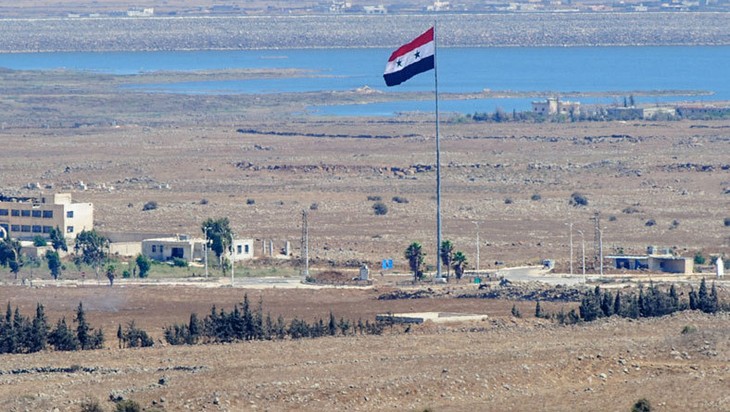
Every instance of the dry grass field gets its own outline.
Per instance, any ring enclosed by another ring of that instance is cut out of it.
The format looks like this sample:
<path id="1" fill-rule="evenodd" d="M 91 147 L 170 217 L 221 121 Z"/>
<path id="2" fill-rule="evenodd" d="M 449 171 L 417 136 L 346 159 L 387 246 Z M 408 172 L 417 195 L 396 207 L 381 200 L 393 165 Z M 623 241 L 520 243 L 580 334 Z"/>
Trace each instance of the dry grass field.
<path id="1" fill-rule="evenodd" d="M 292 241 L 297 256 L 302 209 L 309 211 L 311 257 L 342 263 L 352 260 L 374 263 L 389 257 L 402 264 L 402 252 L 413 240 L 422 242 L 428 254 L 435 249 L 435 188 L 433 123 L 421 120 L 311 120 L 244 122 L 226 127 L 124 127 L 62 130 L 0 130 L 5 147 L 0 162 L 0 186 L 19 194 L 35 194 L 39 192 L 20 189 L 28 183 L 53 186 L 52 191 L 71 191 L 76 201 L 94 202 L 97 229 L 108 232 L 200 233 L 200 223 L 208 217 L 229 217 L 235 233 L 245 237 Z M 567 222 L 574 222 L 574 240 L 579 247 L 578 229 L 585 233 L 587 255 L 593 254 L 593 213 L 601 212 L 606 252 L 642 253 L 647 245 L 667 245 L 683 255 L 725 253 L 730 242 L 730 229 L 724 225 L 730 203 L 730 168 L 727 121 L 545 124 L 442 124 L 443 233 L 474 262 L 477 221 L 480 227 L 482 268 L 496 260 L 519 264 L 554 258 L 564 263 L 569 253 Z M 367 196 L 380 196 L 389 209 L 387 215 L 376 217 Z M 578 207 L 568 204 L 573 191 L 586 195 L 589 206 Z M 157 210 L 141 211 L 147 201 L 157 201 Z M 85 182 L 90 189 L 81 192 L 76 183 Z M 356 138 L 363 134 L 390 138 Z M 393 202 L 394 197 L 406 198 L 408 203 Z M 259 133 L 238 133 L 238 128 Z M 652 218 L 655 226 L 645 225 Z"/>
<path id="2" fill-rule="evenodd" d="M 133 320 L 158 338 L 162 325 L 185 321 L 189 312 L 206 313 L 212 303 L 228 308 L 242 299 L 242 289 L 142 287 L 0 288 L 0 300 L 19 305 L 24 313 L 31 313 L 37 300 L 45 303 L 50 320 L 64 314 L 69 318 L 79 299 L 84 301 L 93 327 L 103 327 L 108 337 L 106 350 L 70 353 L 47 352 L 29 355 L 3 355 L 0 360 L 0 409 L 11 411 L 78 411 L 83 400 L 98 400 L 105 410 L 112 410 L 111 394 L 165 411 L 204 410 L 238 411 L 259 410 L 429 410 L 440 411 L 481 410 L 628 410 L 639 398 L 647 398 L 658 411 L 697 410 L 723 411 L 730 407 L 727 391 L 730 320 L 726 313 L 714 316 L 686 312 L 663 318 L 634 321 L 613 318 L 575 326 L 562 326 L 532 317 L 533 302 L 517 302 L 526 316 L 522 320 L 508 316 L 512 302 L 443 297 L 402 301 L 379 301 L 374 298 L 389 289 L 365 290 L 340 289 L 247 291 L 251 300 L 263 299 L 265 311 L 288 316 L 313 317 L 326 316 L 331 309 L 338 316 L 367 318 L 379 311 L 461 311 L 489 315 L 485 321 L 457 324 L 426 324 L 409 328 L 397 326 L 380 336 L 354 336 L 295 341 L 254 342 L 220 345 L 174 347 L 162 345 L 144 349 L 117 349 L 113 333 L 118 323 Z M 548 311 L 560 310 L 561 304 L 546 304 Z"/>
<path id="3" fill-rule="evenodd" d="M 569 327 L 533 318 L 534 302 L 454 298 L 459 291 L 475 285 L 448 285 L 443 294 L 431 299 L 380 301 L 376 297 L 391 290 L 376 271 L 374 289 L 325 288 L 271 289 L 116 284 L 113 288 L 88 284 L 77 287 L 21 287 L 4 272 L 0 298 L 29 316 L 40 301 L 52 322 L 71 313 L 83 301 L 91 324 L 106 331 L 106 349 L 79 353 L 48 352 L 0 356 L 0 411 L 78 411 L 83 400 L 94 399 L 111 411 L 110 393 L 167 411 L 396 410 L 628 410 L 639 398 L 648 398 L 657 411 L 729 410 L 730 320 L 727 313 L 713 316 L 690 312 L 640 321 L 612 318 Z M 76 201 L 94 202 L 96 229 L 106 232 L 186 233 L 200 236 L 200 224 L 209 217 L 228 217 L 235 234 L 260 240 L 291 241 L 297 257 L 302 209 L 309 212 L 310 253 L 318 270 L 368 263 L 376 269 L 381 258 L 394 258 L 397 270 L 406 271 L 403 251 L 412 241 L 421 241 L 432 263 L 435 250 L 434 124 L 429 117 L 410 115 L 387 118 L 328 118 L 292 114 L 312 101 L 344 102 L 356 95 L 244 96 L 189 96 L 112 92 L 98 85 L 54 83 L 36 79 L 5 87 L 1 118 L 0 187 L 3 193 L 30 196 L 46 192 L 71 192 Z M 593 213 L 600 212 L 607 252 L 643 253 L 647 245 L 669 246 L 685 256 L 729 253 L 730 229 L 722 221 L 730 215 L 730 121 L 544 123 L 473 123 L 448 117 L 442 125 L 444 238 L 466 253 L 474 268 L 477 221 L 481 240 L 481 269 L 493 268 L 495 260 L 517 265 L 554 257 L 565 270 L 569 253 L 567 223 L 574 222 L 574 240 L 579 250 L 581 230 L 592 255 Z M 183 347 L 166 346 L 160 342 L 163 326 L 186 321 L 192 311 L 204 316 L 213 304 L 228 310 L 246 294 L 275 316 L 313 318 L 334 315 L 372 320 L 376 313 L 434 311 L 487 314 L 481 322 L 388 328 L 384 335 Z M 159 342 L 151 349 L 116 349 L 116 326 L 133 320 Z M 376 217 L 372 208 L 374 195 L 387 205 L 389 213 Z M 588 198 L 588 206 L 573 206 L 568 202 L 575 191 Z M 63 123 L 92 118 L 123 119 L 114 125 L 96 122 Z M 572 308 L 576 303 L 545 303 L 548 311 Z M 520 320 L 509 315 L 513 303 L 527 316 Z M 14 123 L 16 113 L 27 117 L 29 124 Z M 48 277 L 43 268 L 35 268 L 33 278 Z M 158 202 L 155 210 L 142 211 L 148 201 Z"/>

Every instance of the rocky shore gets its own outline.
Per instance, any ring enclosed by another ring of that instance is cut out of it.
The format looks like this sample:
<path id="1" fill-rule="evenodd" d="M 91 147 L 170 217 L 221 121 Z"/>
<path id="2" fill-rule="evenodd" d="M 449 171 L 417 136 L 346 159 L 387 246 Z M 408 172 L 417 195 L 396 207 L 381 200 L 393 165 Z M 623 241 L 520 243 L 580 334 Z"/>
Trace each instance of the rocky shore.
<path id="1" fill-rule="evenodd" d="M 228 50 L 274 48 L 394 47 L 434 22 L 434 14 L 373 16 L 355 15 L 331 15 L 276 17 L 210 17 L 11 19 L 0 20 L 0 31 L 3 35 L 0 52 L 206 50 Z M 451 14 L 438 16 L 439 44 L 446 47 L 469 46 L 485 47 L 528 46 L 607 46 L 652 45 L 729 45 L 730 41 L 729 13 L 543 13 L 509 14 Z"/>

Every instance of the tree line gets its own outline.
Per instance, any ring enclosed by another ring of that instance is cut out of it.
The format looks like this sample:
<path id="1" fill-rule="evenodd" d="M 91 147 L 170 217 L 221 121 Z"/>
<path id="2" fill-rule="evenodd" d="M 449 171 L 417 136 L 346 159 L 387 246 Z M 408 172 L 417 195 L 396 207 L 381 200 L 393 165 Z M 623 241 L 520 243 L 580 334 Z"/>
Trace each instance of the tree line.
<path id="1" fill-rule="evenodd" d="M 559 322 L 565 324 L 576 323 L 580 321 L 590 322 L 604 317 L 617 316 L 636 319 L 640 318 L 659 317 L 685 310 L 698 310 L 711 314 L 723 310 L 714 282 L 709 290 L 703 277 L 698 290 L 690 289 L 687 300 L 681 299 L 676 288 L 673 284 L 665 291 L 652 284 L 646 289 L 640 285 L 638 293 L 623 293 L 619 290 L 614 294 L 608 290 L 603 290 L 598 286 L 583 295 L 577 313 L 574 309 L 567 313 L 562 310 L 556 314 L 551 315 L 542 310 L 539 300 L 536 304 L 535 316 L 542 318 L 554 318 Z"/>
<path id="2" fill-rule="evenodd" d="M 214 304 L 209 314 L 202 320 L 194 313 L 190 314 L 189 323 L 174 324 L 164 328 L 164 338 L 170 344 L 175 345 L 205 343 L 215 343 L 258 340 L 274 340 L 310 338 L 317 338 L 327 336 L 345 336 L 355 334 L 380 335 L 386 323 L 365 321 L 360 319 L 356 322 L 343 318 L 337 319 L 331 311 L 327 321 L 321 318 L 310 323 L 296 317 L 289 322 L 285 322 L 282 316 L 273 319 L 270 313 L 263 314 L 262 299 L 253 309 L 246 294 L 242 303 L 234 305 L 233 309 L 227 312 L 223 309 L 218 310 Z"/>
<path id="3" fill-rule="evenodd" d="M 58 320 L 55 327 L 51 327 L 48 322 L 43 305 L 37 303 L 35 315 L 32 319 L 21 314 L 17 305 L 13 311 L 8 303 L 5 317 L 0 320 L 0 354 L 11 353 L 31 353 L 41 351 L 51 347 L 56 350 L 61 351 L 89 350 L 102 348 L 104 341 L 104 335 L 102 329 L 94 330 L 87 321 L 85 312 L 82 303 L 78 305 L 73 321 L 75 328 L 66 323 L 65 316 Z"/>

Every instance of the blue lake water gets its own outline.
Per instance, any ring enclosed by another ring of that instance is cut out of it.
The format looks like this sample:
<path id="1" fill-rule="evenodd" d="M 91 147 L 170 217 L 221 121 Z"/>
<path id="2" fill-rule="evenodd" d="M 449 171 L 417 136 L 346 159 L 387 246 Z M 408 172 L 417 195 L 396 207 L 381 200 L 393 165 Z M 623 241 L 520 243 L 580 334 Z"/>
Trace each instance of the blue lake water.
<path id="1" fill-rule="evenodd" d="M 637 103 L 652 103 L 670 100 L 730 100 L 730 77 L 726 74 L 730 63 L 730 46 L 679 46 L 673 47 L 483 48 L 444 48 L 438 50 L 437 61 L 440 92 L 478 92 L 484 89 L 547 92 L 558 92 L 569 98 L 570 92 L 615 91 L 623 92 L 659 90 L 704 90 L 714 94 L 710 96 L 651 97 L 636 96 Z M 292 49 L 287 50 L 213 51 L 0 54 L 0 67 L 15 69 L 66 69 L 118 74 L 132 74 L 155 71 L 185 71 L 227 69 L 295 68 L 313 71 L 319 77 L 208 82 L 191 82 L 143 86 L 142 91 L 177 93 L 274 93 L 331 90 L 350 90 L 365 86 L 386 92 L 397 91 L 432 91 L 434 87 L 433 72 L 422 74 L 395 88 L 386 88 L 381 73 L 392 49 Z M 313 113 L 344 115 L 387 115 L 400 111 L 433 111 L 433 101 L 399 101 L 395 102 L 357 105 L 311 107 Z M 531 98 L 515 99 L 481 99 L 461 101 L 440 100 L 440 110 L 468 113 L 491 111 L 498 107 L 506 111 L 528 109 Z M 611 99 L 580 99 L 584 103 L 613 103 Z"/>

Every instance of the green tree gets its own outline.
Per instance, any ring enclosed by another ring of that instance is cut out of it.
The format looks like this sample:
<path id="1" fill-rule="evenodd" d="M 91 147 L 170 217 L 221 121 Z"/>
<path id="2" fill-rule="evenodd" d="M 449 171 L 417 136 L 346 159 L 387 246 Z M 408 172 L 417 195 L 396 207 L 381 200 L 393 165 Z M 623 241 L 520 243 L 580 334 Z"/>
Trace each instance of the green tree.
<path id="1" fill-rule="evenodd" d="M 74 351 L 79 349 L 79 344 L 78 340 L 72 331 L 68 326 L 64 318 L 60 318 L 55 327 L 49 336 L 49 342 L 57 351 Z"/>
<path id="2" fill-rule="evenodd" d="M 466 255 L 462 251 L 457 251 L 453 256 L 452 261 L 452 265 L 454 269 L 454 273 L 457 280 L 460 280 L 463 276 L 464 271 L 468 263 Z"/>
<path id="3" fill-rule="evenodd" d="M 645 398 L 642 398 L 637 401 L 632 407 L 631 412 L 650 412 L 652 409 L 650 402 Z"/>
<path id="4" fill-rule="evenodd" d="M 7 238 L 0 242 L 0 265 L 9 267 L 17 280 L 18 274 L 24 263 L 24 260 L 21 251 L 22 246 L 18 240 L 11 239 Z"/>
<path id="5" fill-rule="evenodd" d="M 61 250 L 68 251 L 68 246 L 66 240 L 62 231 L 57 227 L 50 229 L 49 237 L 53 248 L 57 251 Z"/>
<path id="6" fill-rule="evenodd" d="M 211 249 L 215 253 L 219 263 L 219 267 L 223 268 L 223 255 L 225 251 L 227 251 L 232 243 L 232 232 L 228 218 L 224 218 L 214 219 L 210 218 L 203 222 L 201 229 L 204 233 L 207 239 L 207 247 Z"/>
<path id="7" fill-rule="evenodd" d="M 116 267 L 113 265 L 108 265 L 106 271 L 106 276 L 108 279 L 110 283 L 110 287 L 114 286 L 113 285 L 114 280 L 116 276 Z"/>
<path id="8" fill-rule="evenodd" d="M 706 261 L 706 259 L 702 254 L 702 253 L 698 251 L 695 255 L 694 258 L 694 264 L 699 265 L 704 265 Z"/>
<path id="9" fill-rule="evenodd" d="M 96 278 L 99 279 L 99 272 L 106 259 L 106 251 L 109 245 L 109 240 L 94 230 L 88 231 L 84 230 L 78 234 L 75 243 L 75 253 L 82 263 L 84 263 L 93 267 L 95 271 Z"/>
<path id="10" fill-rule="evenodd" d="M 147 257 L 141 254 L 138 254 L 135 260 L 137 266 L 139 270 L 139 278 L 146 278 L 148 275 L 152 264 L 151 260 Z"/>
<path id="11" fill-rule="evenodd" d="M 452 242 L 448 240 L 442 241 L 439 249 L 439 253 L 441 260 L 442 264 L 446 267 L 447 271 L 447 280 L 450 275 L 450 269 L 452 262 L 454 254 L 454 247 Z"/>
<path id="12" fill-rule="evenodd" d="M 33 238 L 33 245 L 36 247 L 40 247 L 47 246 L 47 242 L 46 240 L 43 236 L 39 235 L 35 235 Z"/>
<path id="13" fill-rule="evenodd" d="M 53 279 L 57 279 L 61 276 L 62 264 L 58 252 L 54 251 L 47 251 L 46 256 L 47 263 Z"/>
<path id="14" fill-rule="evenodd" d="M 409 267 L 414 276 L 414 281 L 420 280 L 423 276 L 421 268 L 423 264 L 426 254 L 423 252 L 421 244 L 417 242 L 413 242 L 405 251 L 404 256 L 409 262 Z"/>
<path id="15" fill-rule="evenodd" d="M 29 340 L 28 344 L 30 352 L 37 352 L 45 349 L 47 345 L 48 341 L 49 328 L 43 305 L 37 303 L 36 314 L 32 322 Z"/>

